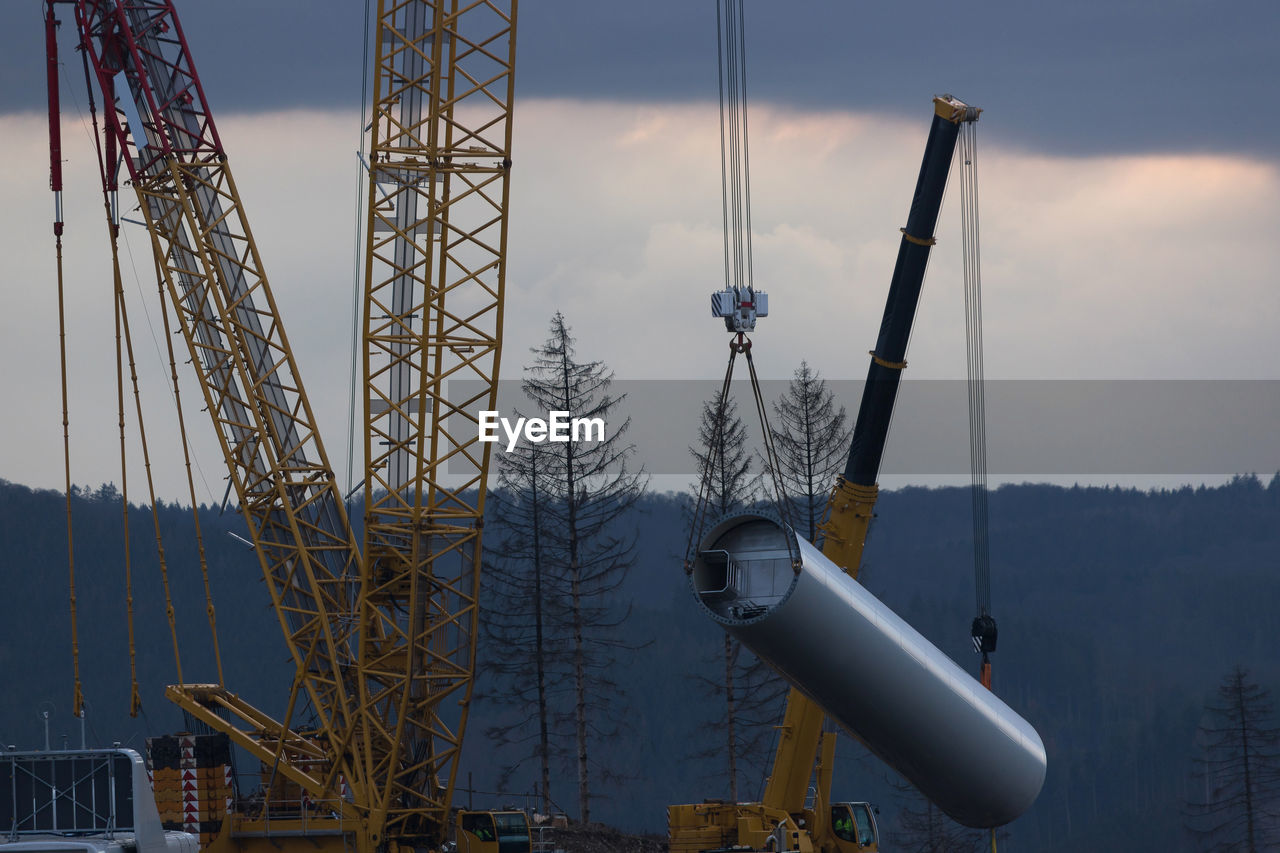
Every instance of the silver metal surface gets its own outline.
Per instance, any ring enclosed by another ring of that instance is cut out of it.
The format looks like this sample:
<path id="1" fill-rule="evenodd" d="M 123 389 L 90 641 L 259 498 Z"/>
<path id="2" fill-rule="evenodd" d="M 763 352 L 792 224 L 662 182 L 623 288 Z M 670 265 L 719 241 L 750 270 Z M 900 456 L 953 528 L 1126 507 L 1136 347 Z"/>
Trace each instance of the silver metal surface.
<path id="1" fill-rule="evenodd" d="M 1045 779 L 1046 759 L 1043 743 L 1033 727 L 803 538 L 769 518 L 747 514 L 726 518 L 705 537 L 691 577 L 697 598 L 712 617 L 817 704 L 831 718 L 912 783 L 947 814 L 964 825 L 983 828 L 1004 825 L 1025 812 L 1035 800 Z"/>

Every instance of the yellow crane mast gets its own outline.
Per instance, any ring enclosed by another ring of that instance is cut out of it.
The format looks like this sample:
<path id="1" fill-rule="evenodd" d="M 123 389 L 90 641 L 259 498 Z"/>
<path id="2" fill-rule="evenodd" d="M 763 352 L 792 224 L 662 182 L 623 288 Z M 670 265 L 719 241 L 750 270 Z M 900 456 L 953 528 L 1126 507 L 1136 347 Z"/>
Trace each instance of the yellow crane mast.
<path id="1" fill-rule="evenodd" d="M 423 820 L 443 826 L 452 792 L 474 670 L 482 526 L 490 444 L 479 442 L 478 411 L 496 408 L 506 255 L 516 3 L 381 1 L 378 9 L 365 270 L 364 334 L 365 418 L 365 521 L 359 621 L 363 712 L 385 727 L 386 749 L 369 755 L 371 776 L 380 781 L 371 803 L 391 834 Z"/>
<path id="2" fill-rule="evenodd" d="M 107 169 L 126 167 L 187 345 L 296 670 L 283 720 L 275 720 L 221 685 L 179 683 L 166 691 L 172 701 L 326 805 L 313 813 L 273 819 L 234 816 L 214 845 L 221 849 L 275 848 L 297 833 L 308 847 L 362 851 L 438 847 L 452 834 L 451 804 L 474 669 L 482 521 L 489 446 L 478 442 L 477 411 L 495 405 L 504 288 L 516 1 L 379 0 L 377 18 L 364 307 L 365 443 L 365 520 L 362 544 L 353 533 L 218 134 L 171 0 L 67 0 L 106 108 Z M 485 820 L 470 816 L 455 838 L 461 849 L 483 850 Z M 304 729 L 293 724 L 303 706 L 315 722 Z"/>

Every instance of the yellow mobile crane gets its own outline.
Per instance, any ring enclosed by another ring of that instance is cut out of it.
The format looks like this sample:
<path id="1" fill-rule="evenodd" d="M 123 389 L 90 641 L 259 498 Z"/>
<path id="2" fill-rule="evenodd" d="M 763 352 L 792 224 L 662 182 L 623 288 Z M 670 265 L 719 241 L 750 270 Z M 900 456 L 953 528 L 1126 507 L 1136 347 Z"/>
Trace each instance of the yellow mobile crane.
<path id="1" fill-rule="evenodd" d="M 213 846 L 219 850 L 288 848 L 372 851 L 437 849 L 448 841 L 476 853 L 530 849 L 524 814 L 453 813 L 451 804 L 473 681 L 482 525 L 490 445 L 477 442 L 476 411 L 494 408 L 502 327 L 517 0 L 379 0 L 377 9 L 364 288 L 364 521 L 362 542 L 352 530 L 217 131 L 172 0 L 45 0 L 50 21 L 59 2 L 73 9 L 79 48 L 106 107 L 104 188 L 110 187 L 112 217 L 116 173 L 123 162 L 149 232 L 165 292 L 177 316 L 296 671 L 281 721 L 261 712 L 222 684 L 175 684 L 166 695 L 192 716 L 230 739 L 323 806 L 289 816 L 231 815 Z M 478 379 L 480 390 L 458 400 L 447 392 L 450 378 Z M 304 729 L 294 722 L 304 708 L 314 722 Z"/>
<path id="2" fill-rule="evenodd" d="M 873 351 L 845 470 L 832 490 L 821 531 L 823 554 L 856 580 L 878 490 L 877 478 L 907 347 L 949 170 L 961 126 L 976 121 L 980 111 L 948 95 L 934 98 L 934 115 L 908 219 L 902 237 L 876 347 Z M 866 802 L 832 802 L 831 785 L 836 739 L 835 732 L 823 730 L 824 713 L 813 701 L 794 688 L 790 692 L 771 771 L 760 803 L 707 802 L 668 807 L 670 853 L 691 853 L 723 849 L 865 853 L 880 849 L 874 809 Z M 812 779 L 814 796 L 807 802 Z"/>

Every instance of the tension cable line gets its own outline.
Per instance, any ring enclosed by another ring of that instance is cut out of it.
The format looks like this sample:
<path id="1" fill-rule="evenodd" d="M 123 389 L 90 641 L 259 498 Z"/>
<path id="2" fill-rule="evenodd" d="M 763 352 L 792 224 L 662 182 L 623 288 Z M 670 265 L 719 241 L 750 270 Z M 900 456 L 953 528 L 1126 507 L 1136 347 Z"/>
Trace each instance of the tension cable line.
<path id="1" fill-rule="evenodd" d="M 696 548 L 700 543 L 701 535 L 705 527 L 710 506 L 710 491 L 714 474 L 723 450 L 724 422 L 737 349 L 731 346 L 728 363 L 720 391 L 717 395 L 711 442 L 704 468 L 701 474 L 685 551 L 684 566 L 686 572 L 691 572 Z"/>
<path id="2" fill-rule="evenodd" d="M 54 222 L 59 344 L 64 463 L 64 487 L 67 534 L 70 620 L 73 667 L 73 715 L 80 717 L 83 712 L 83 697 L 79 663 L 77 601 L 76 597 L 69 428 L 69 402 L 67 373 L 65 302 L 62 237 L 64 229 L 62 202 L 62 185 L 59 84 L 56 29 L 58 24 L 52 4 L 46 6 L 46 61 L 50 151 L 50 188 L 54 195 Z"/>
<path id="3" fill-rule="evenodd" d="M 724 452 L 727 407 L 737 355 L 744 354 L 747 362 L 754 404 L 762 431 L 763 457 L 773 490 L 773 501 L 779 520 L 789 527 L 794 527 L 791 509 L 782 484 L 776 446 L 767 415 L 767 407 L 751 352 L 752 342 L 743 334 L 739 334 L 730 344 L 730 353 L 722 385 L 717 397 L 710 445 L 701 475 L 685 553 L 685 570 L 691 571 L 695 555 L 695 551 L 707 522 L 710 508 L 711 486 L 714 474 Z"/>
<path id="4" fill-rule="evenodd" d="M 773 488 L 775 505 L 781 521 L 789 527 L 794 528 L 793 514 L 784 489 L 779 461 L 773 432 L 768 421 L 767 407 L 751 353 L 750 344 L 748 340 L 746 356 L 755 405 L 762 432 L 762 441 L 764 448 L 765 463 Z"/>
<path id="5" fill-rule="evenodd" d="M 369 115 L 368 94 L 370 80 L 369 63 L 371 0 L 365 0 L 364 7 L 363 43 L 361 65 L 361 106 L 359 126 L 359 146 L 357 150 L 357 180 L 354 227 L 353 274 L 351 313 L 349 383 L 347 430 L 347 475 L 344 493 L 344 502 L 348 501 L 364 484 L 364 480 L 355 486 L 355 442 L 358 395 L 363 386 L 359 375 L 360 353 L 359 348 L 361 323 L 360 300 L 363 288 L 362 266 L 363 258 L 365 188 L 364 184 L 367 167 L 364 152 L 366 126 L 364 117 Z"/>
<path id="6" fill-rule="evenodd" d="M 749 294 L 754 292 L 752 255 L 747 107 L 745 30 L 742 0 L 717 0 L 717 49 L 719 93 L 722 182 L 722 214 L 724 222 L 725 281 L 727 288 L 746 288 Z"/>
<path id="7" fill-rule="evenodd" d="M 131 331 L 128 318 L 119 253 L 120 229 L 119 225 L 116 175 L 123 152 L 118 152 L 108 135 L 105 154 L 101 140 L 110 130 L 100 129 L 86 55 L 82 53 L 93 139 L 99 167 L 105 219 L 111 243 L 117 380 L 118 421 L 120 438 L 121 486 L 130 669 L 131 677 L 130 715 L 136 717 L 142 709 L 137 677 L 132 584 L 132 552 L 129 525 L 126 424 L 124 404 L 124 363 L 127 359 L 156 543 L 167 620 L 169 625 L 178 681 L 182 682 L 182 667 L 166 557 L 152 470 Z"/>
<path id="8" fill-rule="evenodd" d="M 177 678 L 179 683 L 183 682 L 182 668 L 176 624 L 176 615 L 172 600 L 167 561 L 159 515 L 159 510 L 148 444 L 127 307 L 118 260 L 118 252 L 115 247 L 119 231 L 118 227 L 112 222 L 113 246 L 113 263 L 115 267 L 116 297 L 120 306 L 120 315 L 134 401 L 134 405 L 156 543 L 166 616 L 170 630 Z"/>
<path id="9" fill-rule="evenodd" d="M 46 74 L 50 155 L 50 188 L 54 195 L 54 219 L 60 368 L 64 463 L 64 488 L 66 511 L 70 622 L 73 666 L 73 715 L 83 720 L 84 702 L 79 664 L 78 623 L 73 530 L 71 465 L 69 431 L 69 399 L 67 375 L 66 323 L 62 236 L 64 229 L 62 189 L 62 166 L 60 120 L 60 68 L 57 50 L 57 28 L 59 24 L 52 2 L 46 4 L 45 22 L 46 34 Z"/>
<path id="10" fill-rule="evenodd" d="M 158 286 L 173 396 L 175 404 L 185 467 L 195 537 L 205 597 L 205 607 L 211 633 L 215 666 L 219 686 L 225 686 L 216 621 L 216 614 L 211 591 L 208 565 L 201 524 L 199 506 L 195 495 L 193 464 L 180 394 L 179 379 L 173 343 L 174 334 L 171 329 L 164 279 L 159 260 L 153 257 L 153 263 Z"/>
<path id="11" fill-rule="evenodd" d="M 753 399 L 762 434 L 762 456 L 769 475 L 777 515 L 782 522 L 793 527 L 782 479 L 773 432 L 768 421 L 768 411 L 751 352 L 752 344 L 746 333 L 754 330 L 757 317 L 767 316 L 767 296 L 754 290 L 751 239 L 751 212 L 747 107 L 745 30 L 742 0 L 717 0 L 717 48 L 721 153 L 722 203 L 725 289 L 712 295 L 712 316 L 723 318 L 727 329 L 736 336 L 730 341 L 730 354 L 722 385 L 716 400 L 710 443 L 702 471 L 685 556 L 685 570 L 691 570 L 696 547 L 706 524 L 713 475 L 724 454 L 727 406 L 736 358 L 740 354 L 746 357 Z"/>
<path id="12" fill-rule="evenodd" d="M 109 164 L 110 152 L 104 157 L 101 143 L 92 86 L 88 86 L 90 113 L 94 129 L 93 134 L 100 171 L 106 217 L 111 240 L 113 317 L 114 321 L 117 398 L 117 417 L 120 451 L 121 502 L 128 646 L 130 677 L 130 717 L 136 717 L 142 708 L 137 674 L 132 569 L 132 554 L 129 515 L 127 452 L 123 367 L 124 362 L 123 329 L 124 320 L 123 287 L 118 254 L 118 229 L 113 216 L 113 199 L 109 169 L 114 168 L 114 163 Z M 88 81 L 87 57 L 85 63 L 86 81 Z M 136 376 L 130 354 L 131 372 Z"/>
<path id="13" fill-rule="evenodd" d="M 966 326 L 966 339 L 972 519 L 976 603 L 976 614 L 971 630 L 975 651 L 982 655 L 980 678 L 985 687 L 991 688 L 990 653 L 996 649 L 997 627 L 991 612 L 986 416 L 982 312 L 981 271 L 977 166 L 976 122 L 961 124 L 959 143 L 960 154 L 962 242 Z"/>

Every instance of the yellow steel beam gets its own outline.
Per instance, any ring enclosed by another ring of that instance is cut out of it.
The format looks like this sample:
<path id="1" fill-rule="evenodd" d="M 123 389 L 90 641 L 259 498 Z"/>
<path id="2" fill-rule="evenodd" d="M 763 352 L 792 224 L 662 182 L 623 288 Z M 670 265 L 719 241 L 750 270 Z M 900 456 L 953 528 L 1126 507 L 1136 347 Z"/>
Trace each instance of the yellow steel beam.
<path id="1" fill-rule="evenodd" d="M 280 775 L 298 784 L 317 800 L 331 801 L 351 830 L 363 825 L 363 816 L 360 809 L 338 796 L 331 782 L 326 782 L 327 774 L 318 776 L 304 769 L 304 764 L 325 767 L 332 759 L 331 750 L 313 737 L 291 730 L 219 685 L 186 684 L 169 686 L 166 690 L 166 698 L 206 724 L 228 735 L 233 741 L 264 763 L 274 765 Z"/>

